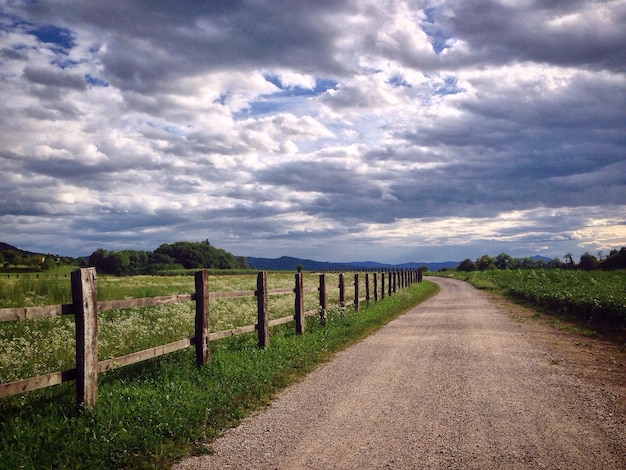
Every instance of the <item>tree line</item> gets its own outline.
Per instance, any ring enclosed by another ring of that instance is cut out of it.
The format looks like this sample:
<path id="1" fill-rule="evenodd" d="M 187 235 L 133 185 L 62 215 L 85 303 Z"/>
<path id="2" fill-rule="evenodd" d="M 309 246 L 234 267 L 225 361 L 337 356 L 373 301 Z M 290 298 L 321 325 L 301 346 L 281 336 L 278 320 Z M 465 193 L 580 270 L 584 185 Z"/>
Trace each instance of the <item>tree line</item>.
<path id="1" fill-rule="evenodd" d="M 174 271 L 188 269 L 248 269 L 246 257 L 236 257 L 231 253 L 219 248 L 213 247 L 208 240 L 201 242 L 190 242 L 182 241 L 169 244 L 163 244 L 152 252 L 135 250 L 109 251 L 99 248 L 89 256 L 89 265 L 96 267 L 97 271 L 106 274 L 122 275 L 145 274 L 154 274 L 166 271 Z"/>
<path id="2" fill-rule="evenodd" d="M 603 258 L 600 253 L 597 257 L 587 252 L 580 257 L 579 263 L 575 263 L 571 253 L 566 253 L 563 261 L 557 258 L 549 260 L 533 258 L 534 257 L 520 258 L 515 258 L 505 253 L 501 253 L 495 257 L 484 255 L 474 261 L 468 258 L 462 261 L 456 269 L 458 271 L 462 271 L 466 272 L 495 269 L 539 269 L 543 268 L 560 269 L 577 269 L 589 271 L 599 269 L 605 270 L 622 269 L 626 269 L 626 247 L 623 247 L 619 250 L 615 249 L 610 252 L 608 256 Z"/>

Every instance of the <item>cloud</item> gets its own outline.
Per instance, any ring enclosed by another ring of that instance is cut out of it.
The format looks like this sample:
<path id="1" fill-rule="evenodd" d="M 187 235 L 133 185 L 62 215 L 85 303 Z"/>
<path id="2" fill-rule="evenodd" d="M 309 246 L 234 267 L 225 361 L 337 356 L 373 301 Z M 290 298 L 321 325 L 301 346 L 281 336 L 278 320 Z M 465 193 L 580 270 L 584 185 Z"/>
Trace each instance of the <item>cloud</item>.
<path id="1" fill-rule="evenodd" d="M 28 249 L 85 255 L 100 247 L 153 249 L 166 241 L 206 239 L 237 254 L 256 256 L 292 255 L 319 259 L 438 260 L 511 250 L 514 255 L 536 252 L 556 256 L 626 244 L 621 228 L 626 207 L 624 120 L 626 1 L 554 2 L 356 0 L 307 2 L 277 1 L 157 2 L 78 2 L 46 0 L 3 5 L 0 17 L 0 165 L 3 181 L 0 199 L 0 239 Z"/>
<path id="2" fill-rule="evenodd" d="M 461 64 L 475 64 L 477 60 L 487 64 L 508 64 L 518 62 L 546 63 L 566 67 L 587 67 L 597 70 L 607 69 L 616 72 L 624 72 L 626 53 L 619 45 L 624 43 L 626 36 L 623 26 L 626 15 L 626 7 L 623 1 L 593 1 L 579 0 L 568 2 L 549 2 L 539 1 L 517 2 L 502 2 L 495 0 L 471 0 L 456 4 L 454 8 L 440 8 L 434 15 L 448 34 L 462 41 L 458 52 L 454 46 L 445 51 L 446 59 Z"/>

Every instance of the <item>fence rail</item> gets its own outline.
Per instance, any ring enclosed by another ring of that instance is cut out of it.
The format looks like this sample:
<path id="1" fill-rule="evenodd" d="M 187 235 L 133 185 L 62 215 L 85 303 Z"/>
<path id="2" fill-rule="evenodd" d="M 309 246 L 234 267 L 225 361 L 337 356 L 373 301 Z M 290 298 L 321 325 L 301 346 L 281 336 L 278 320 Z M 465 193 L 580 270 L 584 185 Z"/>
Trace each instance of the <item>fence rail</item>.
<path id="1" fill-rule="evenodd" d="M 320 323 L 325 324 L 327 316 L 327 290 L 325 274 L 319 274 L 319 287 L 304 287 L 302 273 L 295 273 L 295 288 L 267 289 L 267 272 L 259 272 L 257 276 L 257 289 L 253 291 L 209 292 L 207 270 L 195 273 L 195 292 L 190 294 L 119 300 L 96 301 L 96 268 L 83 268 L 71 273 L 72 303 L 68 304 L 34 307 L 0 308 L 0 321 L 16 321 L 28 319 L 46 318 L 63 315 L 74 315 L 76 324 L 76 368 L 24 379 L 0 385 L 0 398 L 31 391 L 75 380 L 77 404 L 88 408 L 95 406 L 97 399 L 98 374 L 194 346 L 196 347 L 196 362 L 200 367 L 210 362 L 209 342 L 224 338 L 257 331 L 259 347 L 264 348 L 269 344 L 269 328 L 294 321 L 297 334 L 304 334 L 304 317 L 319 315 Z M 196 302 L 195 329 L 194 336 L 114 358 L 98 361 L 97 326 L 97 313 L 109 310 L 156 306 L 174 302 Z M 374 301 L 385 297 L 385 277 L 388 277 L 387 287 L 389 296 L 399 287 L 408 287 L 413 283 L 422 281 L 422 269 L 373 273 L 373 286 L 371 290 L 369 273 L 365 273 L 365 297 L 360 297 L 360 280 L 358 272 L 354 274 L 354 298 L 348 302 L 345 297 L 346 285 L 344 273 L 339 273 L 339 306 L 343 308 L 352 305 L 357 312 L 361 301 L 370 302 L 372 292 Z M 257 297 L 257 323 L 216 332 L 209 332 L 209 301 L 221 298 Z M 267 296 L 294 294 L 294 315 L 268 320 Z M 318 292 L 320 309 L 304 311 L 304 293 Z M 378 279 L 380 273 L 380 291 Z"/>

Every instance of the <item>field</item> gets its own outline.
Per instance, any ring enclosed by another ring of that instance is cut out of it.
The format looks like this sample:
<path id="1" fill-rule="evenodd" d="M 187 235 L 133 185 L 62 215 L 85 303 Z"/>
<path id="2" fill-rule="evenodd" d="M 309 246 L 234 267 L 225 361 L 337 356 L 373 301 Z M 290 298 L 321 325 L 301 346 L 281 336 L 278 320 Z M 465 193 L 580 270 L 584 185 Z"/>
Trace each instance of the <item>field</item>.
<path id="1" fill-rule="evenodd" d="M 98 390 L 98 403 L 95 409 L 83 411 L 76 409 L 73 382 L 0 399 L 0 468 L 170 468 L 172 463 L 186 453 L 208 452 L 202 443 L 216 436 L 248 413 L 266 404 L 276 391 L 297 379 L 338 350 L 363 337 L 437 291 L 429 282 L 414 285 L 380 301 L 361 308 L 357 314 L 351 307 L 338 314 L 337 275 L 327 275 L 328 303 L 335 306 L 323 327 L 315 316 L 306 319 L 305 335 L 296 335 L 292 323 L 272 328 L 269 348 L 258 349 L 254 332 L 211 342 L 211 364 L 205 367 L 195 367 L 193 347 L 100 375 Z M 33 371 L 60 370 L 69 359 L 62 352 L 73 348 L 71 317 L 27 321 L 2 322 L 0 345 L 11 344 L 2 353 L 1 373 L 9 377 L 14 367 L 20 369 L 19 375 L 31 375 Z M 155 308 L 105 312 L 99 316 L 101 355 L 120 354 L 125 348 L 140 349 L 143 341 L 160 344 L 165 338 L 189 335 L 193 324 L 192 305 L 177 304 L 176 310 Z M 99 278 L 101 296 L 124 297 L 193 292 L 193 278 L 138 278 Z M 249 322 L 256 301 L 252 298 L 211 302 L 210 312 L 213 328 Z M 255 275 L 209 278 L 211 290 L 254 290 Z M 272 317 L 293 313 L 293 295 L 270 296 L 269 310 Z M 294 273 L 270 274 L 268 278 L 269 288 L 293 287 Z M 29 285 L 28 296 L 32 302 L 55 303 L 42 286 Z M 305 310 L 317 309 L 317 292 L 305 292 Z M 305 287 L 317 287 L 319 280 L 317 275 L 305 274 Z M 346 276 L 347 300 L 353 299 L 353 282 Z M 16 288 L 2 284 L 6 291 L 16 292 Z"/>
<path id="2" fill-rule="evenodd" d="M 0 384 L 75 367 L 75 328 L 73 317 L 57 317 L 45 319 L 0 322 Z M 185 302 L 148 307 L 106 311 L 99 315 L 99 360 L 115 357 L 192 336 L 194 331 L 195 302 Z M 193 293 L 194 289 L 194 276 L 134 276 L 126 277 L 98 276 L 98 301 Z M 14 276 L 10 278 L 0 278 L 0 307 L 31 306 L 71 303 L 70 278 Z M 210 314 L 211 331 L 225 330 L 255 323 L 257 314 L 256 297 L 230 299 L 217 299 L 210 302 Z M 256 274 L 209 276 L 210 291 L 253 291 L 256 287 Z M 280 318 L 293 313 L 293 294 L 271 295 L 268 301 L 269 319 Z M 294 288 L 294 273 L 268 273 L 268 289 Z M 338 305 L 338 274 L 326 274 L 327 298 L 329 306 Z M 317 309 L 319 304 L 317 291 L 304 294 L 305 311 Z M 319 279 L 317 274 L 304 274 L 304 287 L 318 287 Z M 353 277 L 346 273 L 346 298 L 350 300 L 354 297 Z M 364 292 L 364 276 L 360 275 L 361 296 Z"/>
<path id="3" fill-rule="evenodd" d="M 454 273 L 455 277 L 468 280 L 478 287 L 495 288 L 514 298 L 528 302 L 558 314 L 563 314 L 594 325 L 614 327 L 626 327 L 626 271 L 585 271 L 549 269 L 547 270 L 492 270 L 463 273 Z"/>

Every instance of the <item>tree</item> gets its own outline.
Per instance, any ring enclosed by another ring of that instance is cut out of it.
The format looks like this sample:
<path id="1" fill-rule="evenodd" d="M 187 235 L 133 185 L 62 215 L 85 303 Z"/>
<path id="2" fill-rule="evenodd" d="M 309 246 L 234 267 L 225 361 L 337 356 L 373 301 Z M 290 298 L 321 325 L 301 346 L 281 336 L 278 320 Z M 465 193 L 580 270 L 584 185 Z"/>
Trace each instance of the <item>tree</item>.
<path id="1" fill-rule="evenodd" d="M 22 255 L 18 252 L 14 250 L 8 250 L 4 252 L 4 257 L 7 263 L 16 267 L 20 264 L 22 263 Z"/>
<path id="2" fill-rule="evenodd" d="M 468 272 L 475 271 L 477 268 L 476 264 L 471 260 L 470 259 L 466 259 L 461 262 L 457 268 L 457 271 Z"/>
<path id="3" fill-rule="evenodd" d="M 609 256 L 604 259 L 600 264 L 600 268 L 604 270 L 626 269 L 626 247 L 624 247 L 619 250 L 611 250 Z"/>
<path id="4" fill-rule="evenodd" d="M 45 270 L 49 270 L 57 267 L 57 263 L 52 255 L 47 255 L 44 260 L 41 264 L 41 269 Z"/>
<path id="5" fill-rule="evenodd" d="M 495 269 L 494 258 L 491 257 L 487 255 L 482 255 L 476 262 L 477 269 L 483 271 L 481 270 L 486 270 Z"/>
<path id="6" fill-rule="evenodd" d="M 116 252 L 110 257 L 109 268 L 113 274 L 120 276 L 130 274 L 130 256 L 128 251 L 122 251 Z"/>
<path id="7" fill-rule="evenodd" d="M 561 262 L 559 258 L 555 258 L 553 259 L 547 263 L 547 267 L 552 269 L 561 268 L 563 267 L 563 263 Z"/>
<path id="8" fill-rule="evenodd" d="M 524 258 L 519 260 L 519 268 L 522 269 L 535 269 L 539 267 L 539 265 L 536 259 L 532 257 L 526 257 Z"/>
<path id="9" fill-rule="evenodd" d="M 98 270 L 102 270 L 105 266 L 105 263 L 109 255 L 107 251 L 102 248 L 97 248 L 89 257 L 88 261 L 89 265 L 94 267 Z"/>
<path id="10" fill-rule="evenodd" d="M 580 269 L 587 271 L 598 269 L 600 264 L 596 257 L 586 252 L 581 256 L 579 266 Z"/>
<path id="11" fill-rule="evenodd" d="M 495 267 L 502 270 L 508 269 L 512 269 L 514 262 L 514 258 L 509 255 L 505 253 L 502 253 L 497 256 L 496 257 L 494 261 Z"/>
<path id="12" fill-rule="evenodd" d="M 178 242 L 171 244 L 163 244 L 154 252 L 174 258 L 175 262 L 187 269 L 218 268 L 221 269 L 232 269 L 237 267 L 237 262 L 232 254 L 224 250 L 213 247 L 206 241 L 200 243 L 194 242 Z"/>

